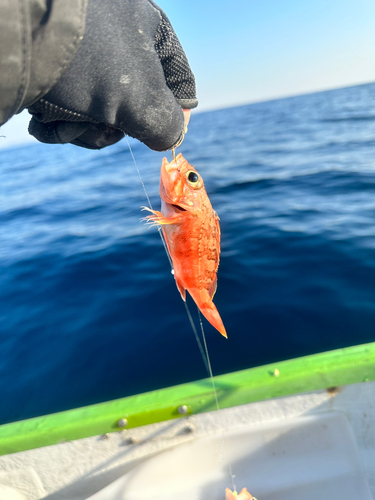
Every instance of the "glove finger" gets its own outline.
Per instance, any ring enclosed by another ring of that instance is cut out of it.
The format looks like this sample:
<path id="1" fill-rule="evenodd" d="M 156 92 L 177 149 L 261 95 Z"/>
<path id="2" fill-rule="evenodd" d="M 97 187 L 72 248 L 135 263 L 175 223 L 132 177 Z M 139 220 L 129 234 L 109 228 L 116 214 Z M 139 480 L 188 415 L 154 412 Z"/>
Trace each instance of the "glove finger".
<path id="1" fill-rule="evenodd" d="M 188 109 L 195 108 L 198 104 L 196 93 L 195 77 L 191 70 L 187 57 L 173 28 L 166 14 L 155 4 L 151 2 L 159 11 L 162 18 L 155 36 L 154 45 L 163 69 L 166 83 L 181 107 Z"/>
<path id="2" fill-rule="evenodd" d="M 88 128 L 73 140 L 70 141 L 72 144 L 83 147 L 89 149 L 101 149 L 108 146 L 112 145 L 123 139 L 125 135 L 123 131 L 108 126 L 104 124 L 94 124 L 90 123 Z"/>
<path id="3" fill-rule="evenodd" d="M 141 73 L 136 85 L 137 91 L 134 95 L 129 107 L 121 107 L 121 111 L 117 116 L 119 126 L 129 135 L 136 138 L 144 143 L 150 148 L 157 151 L 165 151 L 179 146 L 185 137 L 187 122 L 181 108 L 190 109 L 197 105 L 194 75 L 191 71 L 186 56 L 174 31 L 163 11 L 152 2 L 148 2 L 153 6 L 153 21 L 145 31 L 143 40 L 137 43 L 137 49 L 133 46 L 134 58 L 136 54 L 136 50 L 140 50 L 138 60 L 143 61 Z M 145 51 L 142 47 L 153 47 L 154 50 Z"/>
<path id="4" fill-rule="evenodd" d="M 130 103 L 122 102 L 119 106 L 116 125 L 128 135 L 139 140 L 155 151 L 167 151 L 180 145 L 185 135 L 185 120 L 183 110 L 166 84 L 160 62 L 155 51 L 149 54 L 149 70 L 141 73 L 142 78 L 137 81 L 137 91 L 132 94 L 132 99 Z"/>
<path id="5" fill-rule="evenodd" d="M 124 138 L 124 133 L 120 130 L 101 124 L 95 124 L 87 122 L 56 122 L 42 123 L 33 117 L 30 122 L 29 127 L 29 133 L 41 142 L 51 144 L 62 144 L 71 143 L 89 149 L 100 149 L 113 144 Z"/>

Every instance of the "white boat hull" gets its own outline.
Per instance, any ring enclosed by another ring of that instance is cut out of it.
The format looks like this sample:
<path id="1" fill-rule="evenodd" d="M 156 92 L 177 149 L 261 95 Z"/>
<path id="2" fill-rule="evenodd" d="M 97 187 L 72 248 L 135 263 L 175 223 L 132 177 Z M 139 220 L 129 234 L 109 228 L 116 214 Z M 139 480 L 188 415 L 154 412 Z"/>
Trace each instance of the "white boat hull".
<path id="1" fill-rule="evenodd" d="M 201 458 L 200 443 L 211 442 L 214 450 L 222 440 L 222 435 L 229 433 L 236 436 L 253 436 L 258 445 L 249 439 L 246 452 L 239 446 L 237 460 L 235 447 L 229 444 L 230 457 L 238 488 L 246 487 L 260 500 L 279 500 L 310 499 L 309 492 L 314 487 L 310 480 L 315 477 L 317 485 L 324 478 L 318 474 L 317 464 L 322 463 L 320 469 L 327 481 L 331 478 L 337 485 L 337 490 L 328 489 L 330 495 L 329 500 L 368 500 L 375 496 L 375 382 L 364 382 L 334 389 L 317 391 L 243 405 L 136 428 L 21 452 L 0 457 L 0 484 L 8 496 L 0 500 L 13 500 L 10 491 L 14 491 L 14 500 L 26 499 L 71 500 L 103 500 L 100 491 L 106 488 L 116 488 L 115 480 L 127 483 L 126 474 L 132 470 L 132 477 L 150 478 L 147 488 L 154 488 L 153 499 L 169 500 L 172 478 L 177 477 L 175 488 L 181 486 L 179 499 L 184 500 L 182 494 L 197 476 L 196 465 L 191 454 L 192 467 L 190 471 L 185 461 L 173 458 L 168 472 L 164 454 L 155 459 L 155 455 L 170 448 L 181 457 L 194 449 L 197 454 L 196 463 Z M 208 500 L 224 498 L 224 490 L 221 498 L 215 489 L 217 485 L 232 487 L 230 475 L 222 476 L 223 468 L 220 462 L 220 451 L 215 468 L 207 458 L 207 471 L 202 463 L 200 478 L 206 478 L 206 484 L 195 480 L 195 491 L 201 495 L 202 489 L 214 488 Z M 273 441 L 275 445 L 283 442 L 282 448 L 288 449 L 290 461 L 281 459 L 280 464 L 286 464 L 282 473 L 272 456 L 262 462 L 260 475 L 260 456 L 267 452 L 265 446 Z M 310 445 L 320 450 L 312 461 L 312 452 L 307 447 L 304 460 L 299 449 L 302 442 L 292 431 L 304 428 L 311 437 Z M 332 445 L 324 458 L 319 459 L 319 454 L 324 452 L 324 443 L 319 428 L 323 425 L 332 426 L 328 434 Z M 134 491 L 129 490 L 125 500 L 139 500 L 143 499 L 133 480 Z M 344 482 L 345 471 L 354 480 L 350 486 Z M 203 499 L 192 491 L 186 500 Z M 302 471 L 299 467 L 303 461 L 311 466 Z M 293 496 L 292 484 L 303 489 L 295 489 L 299 496 Z M 322 489 L 320 495 L 311 498 L 325 500 Z M 276 484 L 276 475 L 283 479 L 284 483 Z M 163 480 L 165 480 L 165 492 L 162 496 Z M 298 453 L 293 459 L 292 450 Z M 161 469 L 157 473 L 158 461 Z M 352 487 L 358 488 L 353 494 Z"/>

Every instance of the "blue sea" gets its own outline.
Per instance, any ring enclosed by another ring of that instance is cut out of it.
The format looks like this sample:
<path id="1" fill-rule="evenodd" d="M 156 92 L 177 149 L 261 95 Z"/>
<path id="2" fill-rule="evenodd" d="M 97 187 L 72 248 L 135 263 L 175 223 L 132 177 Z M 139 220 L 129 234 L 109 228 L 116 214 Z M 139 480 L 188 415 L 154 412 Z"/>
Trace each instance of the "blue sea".
<path id="1" fill-rule="evenodd" d="M 141 206 L 148 204 L 126 140 L 99 152 L 72 147 L 37 144 L 0 151 L 0 423 L 8 422 L 131 395 L 206 377 L 206 371 L 157 230 L 143 224 Z M 226 340 L 204 320 L 214 375 L 346 346 L 375 341 L 375 83 L 360 86 L 194 114 L 185 140 L 179 150 L 203 176 L 210 199 L 221 220 L 222 248 L 216 302 L 230 338 Z M 160 207 L 159 186 L 160 165 L 164 154 L 153 152 L 131 138 L 129 142 L 154 209 Z M 189 306 L 195 319 L 198 312 L 190 299 Z"/>

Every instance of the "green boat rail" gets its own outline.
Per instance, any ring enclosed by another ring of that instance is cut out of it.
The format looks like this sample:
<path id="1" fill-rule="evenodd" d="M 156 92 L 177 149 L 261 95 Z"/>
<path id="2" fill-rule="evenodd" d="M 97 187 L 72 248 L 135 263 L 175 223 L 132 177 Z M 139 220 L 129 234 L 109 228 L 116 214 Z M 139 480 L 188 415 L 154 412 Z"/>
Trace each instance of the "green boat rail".
<path id="1" fill-rule="evenodd" d="M 216 410 L 216 403 L 210 378 L 192 382 L 120 399 L 11 423 L 0 426 L 0 455 L 13 453 L 92 436 L 128 429 L 190 415 Z M 349 347 L 239 371 L 214 377 L 220 409 L 232 407 L 248 403 L 350 384 L 375 380 L 375 343 Z"/>

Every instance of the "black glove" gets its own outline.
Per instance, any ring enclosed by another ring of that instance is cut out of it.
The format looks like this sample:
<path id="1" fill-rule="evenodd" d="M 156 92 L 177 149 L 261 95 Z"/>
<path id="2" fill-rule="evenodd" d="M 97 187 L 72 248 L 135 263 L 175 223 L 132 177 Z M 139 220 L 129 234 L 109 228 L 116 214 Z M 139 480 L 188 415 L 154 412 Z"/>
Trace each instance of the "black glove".
<path id="1" fill-rule="evenodd" d="M 182 141 L 186 130 L 182 108 L 190 109 L 197 106 L 195 80 L 182 47 L 168 19 L 162 10 L 152 0 L 89 0 L 84 37 L 72 61 L 56 85 L 41 99 L 27 109 L 33 116 L 28 131 L 43 143 L 70 143 L 92 149 L 99 149 L 117 142 L 127 134 L 143 142 L 152 149 L 162 151 L 177 147 Z"/>

